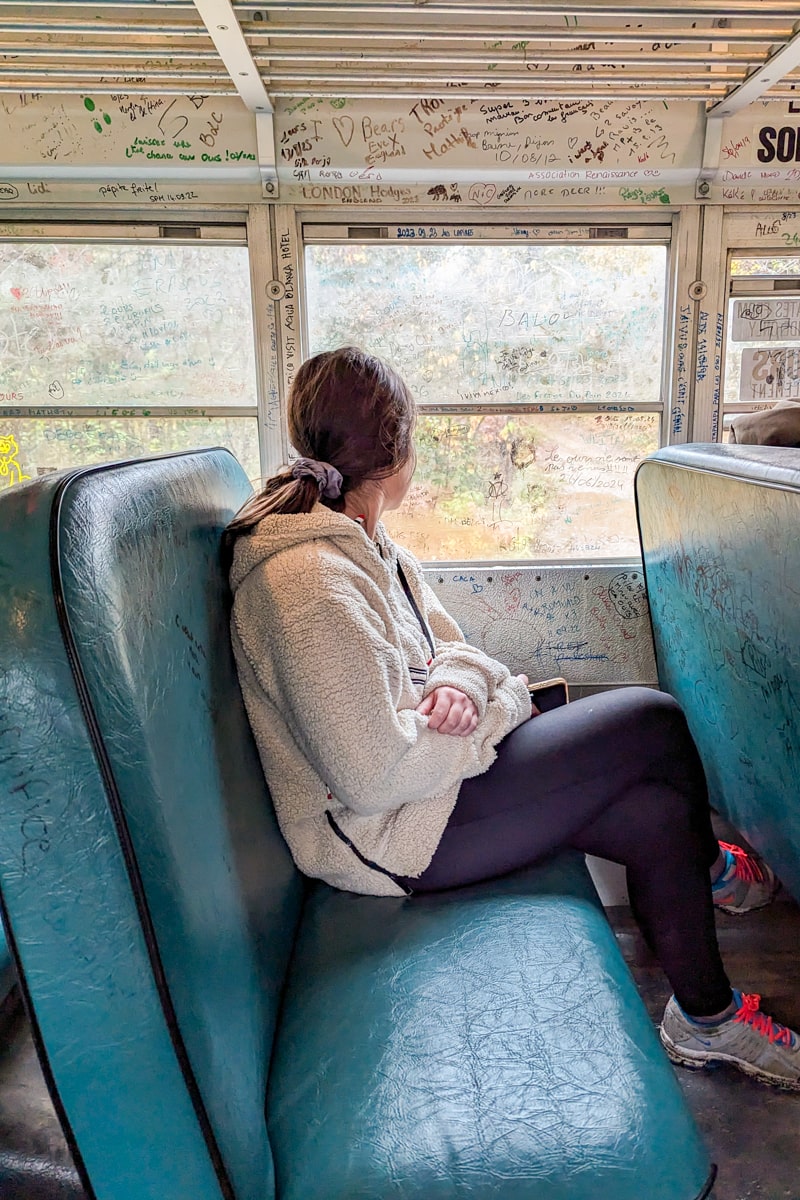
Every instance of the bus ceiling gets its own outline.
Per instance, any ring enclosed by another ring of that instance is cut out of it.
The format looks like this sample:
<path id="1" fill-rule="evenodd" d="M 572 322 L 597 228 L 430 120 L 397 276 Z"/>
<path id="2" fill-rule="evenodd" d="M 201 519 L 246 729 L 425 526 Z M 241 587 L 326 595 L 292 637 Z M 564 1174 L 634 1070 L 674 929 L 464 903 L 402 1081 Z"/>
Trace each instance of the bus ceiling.
<path id="1" fill-rule="evenodd" d="M 453 0 L 423 4 L 388 0 L 287 0 L 267 6 L 218 0 L 151 3 L 16 3 L 0 0 L 0 104 L 7 133 L 0 148 L 0 204 L 95 202 L 133 208 L 275 200 L 309 204 L 420 203 L 477 207 L 619 204 L 654 206 L 701 202 L 786 204 L 799 199 L 800 139 L 797 126 L 800 49 L 796 5 L 785 0 L 700 0 L 679 10 L 668 4 L 521 4 Z"/>

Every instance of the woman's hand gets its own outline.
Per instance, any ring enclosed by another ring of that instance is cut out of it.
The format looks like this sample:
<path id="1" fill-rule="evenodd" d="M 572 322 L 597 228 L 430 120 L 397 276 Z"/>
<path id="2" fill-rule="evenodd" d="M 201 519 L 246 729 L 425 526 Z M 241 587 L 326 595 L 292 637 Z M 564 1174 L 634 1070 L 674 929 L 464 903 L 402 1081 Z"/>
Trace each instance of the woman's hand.
<path id="1" fill-rule="evenodd" d="M 428 728 L 446 734 L 465 737 L 471 735 L 478 723 L 478 711 L 473 701 L 463 692 L 453 687 L 443 686 L 435 689 L 421 701 L 416 710 L 422 715 L 428 717 Z"/>

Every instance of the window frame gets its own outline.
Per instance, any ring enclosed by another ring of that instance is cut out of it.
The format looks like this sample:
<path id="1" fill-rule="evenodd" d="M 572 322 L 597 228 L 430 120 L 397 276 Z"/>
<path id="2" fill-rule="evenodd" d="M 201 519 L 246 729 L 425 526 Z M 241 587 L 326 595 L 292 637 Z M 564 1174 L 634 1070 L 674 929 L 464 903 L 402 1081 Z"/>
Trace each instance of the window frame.
<path id="1" fill-rule="evenodd" d="M 726 263 L 726 296 L 724 341 L 725 353 L 722 361 L 720 440 L 729 432 L 731 419 L 738 414 L 769 410 L 775 405 L 775 400 L 727 401 L 725 396 L 728 368 L 728 355 L 731 344 L 730 329 L 732 301 L 767 297 L 800 299 L 800 274 L 794 275 L 767 274 L 750 276 L 733 274 L 733 262 L 738 259 L 798 259 L 797 250 L 761 247 L 751 250 L 729 248 Z"/>
<path id="2" fill-rule="evenodd" d="M 675 253 L 677 213 L 605 214 L 601 213 L 577 214 L 566 221 L 545 215 L 537 221 L 522 216 L 512 224 L 492 219 L 462 221 L 442 220 L 441 214 L 414 212 L 415 221 L 403 220 L 403 213 L 354 214 L 351 220 L 332 213 L 297 210 L 297 250 L 301 360 L 309 354 L 308 295 L 305 283 L 306 246 L 314 245 L 359 244 L 440 244 L 462 240 L 456 231 L 469 231 L 468 240 L 473 243 L 504 245 L 632 244 L 665 246 L 664 315 L 659 400 L 634 403 L 580 402 L 578 413 L 609 413 L 622 415 L 645 412 L 659 413 L 659 448 L 682 438 L 670 438 L 674 355 L 674 297 L 679 264 Z M 574 407 L 549 400 L 531 404 L 499 405 L 419 403 L 418 410 L 422 416 L 575 413 Z M 503 559 L 455 559 L 426 561 L 427 566 L 446 569 L 463 565 L 479 568 L 494 566 L 575 566 L 583 559 L 554 557 L 538 559 L 520 557 Z M 631 563 L 631 554 L 616 556 L 591 556 L 591 563 L 616 565 Z M 413 237 L 399 232 L 411 229 L 425 231 Z"/>
<path id="3" fill-rule="evenodd" d="M 139 403 L 104 405 L 0 405 L 0 416 L 12 423 L 18 420 L 51 420 L 156 419 L 247 419 L 256 421 L 260 475 L 264 475 L 268 458 L 266 431 L 270 423 L 265 411 L 266 407 L 258 352 L 257 315 L 253 274 L 253 257 L 247 212 L 228 211 L 215 214 L 159 214 L 157 219 L 120 217 L 117 221 L 103 213 L 94 221 L 82 221 L 54 215 L 35 220 L 0 222 L 0 245 L 54 244 L 120 246 L 238 246 L 246 248 L 253 301 L 252 334 L 256 343 L 256 401 L 251 405 L 147 405 Z"/>

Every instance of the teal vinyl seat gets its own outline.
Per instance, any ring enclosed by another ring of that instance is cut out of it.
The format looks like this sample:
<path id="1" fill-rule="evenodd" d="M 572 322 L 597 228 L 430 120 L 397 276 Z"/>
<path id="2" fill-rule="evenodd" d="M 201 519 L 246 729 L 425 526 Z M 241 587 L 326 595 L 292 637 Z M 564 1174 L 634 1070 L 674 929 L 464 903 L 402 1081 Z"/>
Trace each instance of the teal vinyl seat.
<path id="1" fill-rule="evenodd" d="M 636 478 L 638 516 L 660 685 L 680 702 L 704 762 L 712 804 L 760 851 L 795 899 L 800 900 L 800 794 L 797 763 L 800 729 L 800 450 L 784 447 L 691 444 L 661 450 L 640 464 Z"/>
<path id="2" fill-rule="evenodd" d="M 426 898 L 369 899 L 302 880 L 278 832 L 238 690 L 228 635 L 228 591 L 217 559 L 221 532 L 250 490 L 233 456 L 218 449 L 46 476 L 0 495 L 0 887 L 24 996 L 47 1079 L 87 1195 L 94 1200 L 598 1200 L 693 1200 L 708 1193 L 711 1165 L 578 855 L 567 855 L 493 883 Z"/>

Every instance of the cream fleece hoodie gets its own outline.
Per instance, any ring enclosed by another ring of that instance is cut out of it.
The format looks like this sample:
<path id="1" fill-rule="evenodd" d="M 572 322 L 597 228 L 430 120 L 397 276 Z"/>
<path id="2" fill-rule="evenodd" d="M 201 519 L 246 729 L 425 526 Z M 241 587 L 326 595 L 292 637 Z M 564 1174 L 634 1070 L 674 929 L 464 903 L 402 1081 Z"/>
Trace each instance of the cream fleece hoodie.
<path id="1" fill-rule="evenodd" d="M 496 743 L 531 715 L 528 689 L 501 664 L 468 643 L 428 586 L 414 557 L 395 546 L 380 523 L 373 542 L 358 523 L 319 504 L 308 514 L 269 515 L 236 543 L 231 578 L 233 593 L 232 638 L 242 691 L 280 827 L 300 871 L 336 887 L 364 894 L 399 895 L 405 891 L 392 876 L 418 876 L 429 864 L 453 808 L 461 781 L 484 772 L 494 760 Z M 424 696 L 444 684 L 461 689 L 476 703 L 480 723 L 469 738 L 429 731 L 426 718 L 414 711 Z M 398 559 L 435 643 L 434 657 L 398 578 Z"/>

